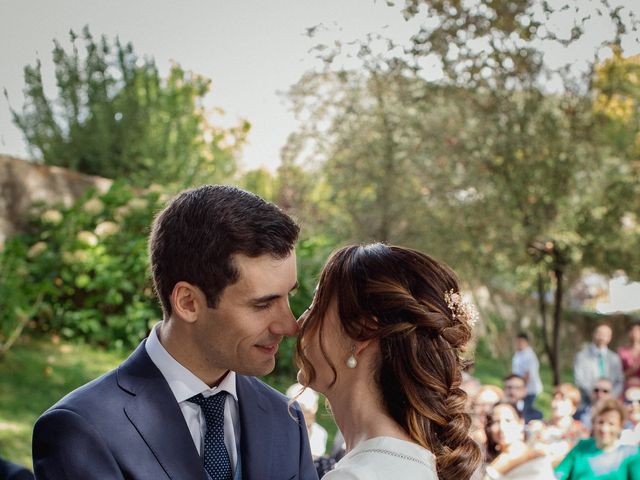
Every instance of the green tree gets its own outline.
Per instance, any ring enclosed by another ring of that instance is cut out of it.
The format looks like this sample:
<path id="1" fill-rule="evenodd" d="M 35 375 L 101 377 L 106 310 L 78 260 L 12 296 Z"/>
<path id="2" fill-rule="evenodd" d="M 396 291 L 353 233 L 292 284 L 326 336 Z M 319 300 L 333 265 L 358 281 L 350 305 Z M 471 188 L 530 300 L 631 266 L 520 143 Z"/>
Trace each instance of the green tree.
<path id="1" fill-rule="evenodd" d="M 54 40 L 53 58 L 58 93 L 55 99 L 50 99 L 45 92 L 40 61 L 25 67 L 25 102 L 21 112 L 12 109 L 14 122 L 21 129 L 34 155 L 46 164 L 60 166 L 87 173 L 113 178 L 126 178 L 140 185 L 175 182 L 187 186 L 196 179 L 223 181 L 235 172 L 235 154 L 242 144 L 249 127 L 246 122 L 233 128 L 223 129 L 210 123 L 203 101 L 210 88 L 210 80 L 183 70 L 177 63 L 172 66 L 166 79 L 161 78 L 153 59 L 137 57 L 131 43 L 122 44 L 118 38 L 112 46 L 104 35 L 97 41 L 86 26 L 81 35 L 70 32 L 71 50 L 67 52 L 60 42 Z M 85 51 L 81 54 L 78 43 L 84 43 Z"/>
<path id="2" fill-rule="evenodd" d="M 329 66 L 322 72 L 305 76 L 290 94 L 306 123 L 299 133 L 317 146 L 308 157 L 325 166 L 323 178 L 332 193 L 329 199 L 339 205 L 347 220 L 342 231 L 360 240 L 379 239 L 412 244 L 449 261 L 476 285 L 487 285 L 493 293 L 508 292 L 514 305 L 536 300 L 541 320 L 545 349 L 554 370 L 554 383 L 560 382 L 560 329 L 567 286 L 587 267 L 605 268 L 592 260 L 596 251 L 613 252 L 609 239 L 618 236 L 625 210 L 614 206 L 625 201 L 622 188 L 613 188 L 630 161 L 612 153 L 611 140 L 597 134 L 601 124 L 594 113 L 591 76 L 595 63 L 577 71 L 570 66 L 553 70 L 544 63 L 545 41 L 568 45 L 581 38 L 589 18 L 581 9 L 569 31 L 551 31 L 546 20 L 567 10 L 566 5 L 554 10 L 548 3 L 532 0 L 465 3 L 435 0 L 407 1 L 404 15 L 426 19 L 407 50 L 399 54 L 391 41 L 386 51 L 374 50 L 379 38 L 372 37 L 354 46 L 363 65 L 358 72 L 331 71 L 331 61 L 345 51 L 320 49 Z M 440 62 L 444 75 L 437 83 L 423 80 L 420 59 L 433 54 Z M 624 32 L 625 9 L 613 9 L 603 2 L 603 15 L 611 19 L 614 29 L 613 44 L 619 43 Z M 619 255 L 606 254 L 608 269 L 624 267 L 623 254 L 630 252 L 629 243 L 618 241 Z M 607 231 L 607 237 L 594 234 L 594 202 L 608 214 L 600 216 L 599 231 Z M 545 80 L 549 77 L 561 80 L 563 87 L 554 92 L 548 91 Z M 606 173 L 612 182 L 600 182 Z"/>
<path id="3" fill-rule="evenodd" d="M 383 69 L 373 62 L 361 71 L 325 72 L 305 75 L 288 94 L 296 113 L 307 118 L 301 131 L 291 137 L 287 153 L 294 159 L 285 165 L 295 165 L 295 160 L 315 171 L 315 186 L 308 191 L 316 196 L 313 203 L 321 202 L 323 212 L 330 211 L 332 215 L 319 217 L 324 229 L 337 239 L 353 241 L 376 241 L 408 243 L 423 232 L 421 228 L 428 219 L 428 212 L 420 212 L 417 216 L 414 206 L 422 204 L 424 196 L 424 173 L 423 140 L 419 132 L 424 123 L 411 103 L 415 92 L 426 85 L 420 79 L 408 77 L 400 70 Z"/>

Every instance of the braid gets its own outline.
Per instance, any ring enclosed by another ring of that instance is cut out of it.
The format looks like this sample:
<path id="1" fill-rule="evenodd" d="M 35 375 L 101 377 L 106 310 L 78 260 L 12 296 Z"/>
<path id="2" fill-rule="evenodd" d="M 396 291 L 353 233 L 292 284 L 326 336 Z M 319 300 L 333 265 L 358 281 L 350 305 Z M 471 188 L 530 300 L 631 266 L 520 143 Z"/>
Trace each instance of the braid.
<path id="1" fill-rule="evenodd" d="M 388 410 L 393 418 L 406 429 L 414 440 L 435 454 L 439 477 L 465 480 L 471 477 L 481 462 L 482 456 L 480 448 L 468 435 L 472 420 L 466 411 L 466 393 L 460 388 L 462 365 L 461 354 L 471 336 L 471 327 L 453 316 L 444 301 L 431 295 L 426 296 L 423 288 L 412 292 L 392 281 L 384 282 L 370 282 L 369 298 L 374 304 L 372 310 L 383 314 L 378 314 L 380 344 L 382 359 L 378 375 L 378 381 Z M 457 291 L 458 287 L 453 276 L 449 276 L 446 287 L 439 291 L 444 292 L 452 288 Z M 425 281 L 416 283 L 424 287 Z"/>

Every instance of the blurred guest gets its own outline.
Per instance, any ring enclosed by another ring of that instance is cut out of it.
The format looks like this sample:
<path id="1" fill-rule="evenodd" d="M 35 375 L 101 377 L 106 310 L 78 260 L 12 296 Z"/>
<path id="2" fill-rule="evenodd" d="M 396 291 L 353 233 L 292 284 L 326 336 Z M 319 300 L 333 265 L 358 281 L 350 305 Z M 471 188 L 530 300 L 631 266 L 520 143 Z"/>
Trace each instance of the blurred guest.
<path id="1" fill-rule="evenodd" d="M 619 480 L 640 479 L 640 459 L 638 447 L 620 444 L 620 436 L 625 417 L 625 410 L 620 401 L 614 398 L 605 398 L 598 401 L 593 408 L 593 427 L 592 438 L 580 440 L 555 470 L 557 478 L 563 480 L 585 480 L 596 479 Z"/>
<path id="2" fill-rule="evenodd" d="M 24 467 L 0 458 L 0 480 L 33 480 L 34 476 L 32 472 Z"/>
<path id="3" fill-rule="evenodd" d="M 467 400 L 468 410 L 470 410 L 473 400 L 479 391 L 482 386 L 480 380 L 473 376 L 474 363 L 470 361 L 464 368 L 462 372 L 462 382 L 460 387 L 464 390 L 467 395 Z"/>
<path id="4" fill-rule="evenodd" d="M 290 399 L 297 401 L 301 408 L 305 420 L 311 449 L 311 453 L 314 460 L 325 454 L 328 435 L 327 431 L 320 425 L 316 421 L 316 416 L 318 409 L 318 402 L 319 396 L 315 391 L 309 388 L 304 388 L 300 383 L 295 383 L 287 389 L 286 394 Z"/>
<path id="5" fill-rule="evenodd" d="M 625 390 L 624 404 L 627 410 L 627 416 L 628 420 L 624 426 L 621 436 L 621 442 L 625 444 L 634 445 L 640 445 L 640 386 L 632 386 Z"/>
<path id="6" fill-rule="evenodd" d="M 471 414 L 472 420 L 471 437 L 484 449 L 486 446 L 485 422 L 487 417 L 494 405 L 501 401 L 503 396 L 502 389 L 494 385 L 484 385 L 477 392 L 471 403 Z"/>
<path id="7" fill-rule="evenodd" d="M 630 380 L 634 378 L 640 380 L 640 323 L 633 323 L 628 331 L 628 345 L 619 348 L 618 351 L 621 361 L 625 380 L 624 385 L 625 390 L 630 387 Z"/>
<path id="8" fill-rule="evenodd" d="M 532 420 L 542 420 L 543 416 L 542 413 L 531 405 L 526 405 L 525 398 L 527 394 L 525 379 L 519 375 L 513 373 L 504 378 L 504 400 L 514 405 L 518 412 L 523 418 L 525 423 L 528 423 Z"/>
<path id="9" fill-rule="evenodd" d="M 611 327 L 605 324 L 600 324 L 595 329 L 593 335 L 593 341 L 578 352 L 576 355 L 574 363 L 574 376 L 575 382 L 581 393 L 583 403 L 588 404 L 591 398 L 590 394 L 597 380 L 601 378 L 607 378 L 611 380 L 614 396 L 619 397 L 622 393 L 624 376 L 619 355 L 608 348 L 612 338 L 612 331 Z"/>
<path id="10" fill-rule="evenodd" d="M 609 398 L 613 396 L 612 392 L 613 384 L 608 378 L 599 378 L 596 382 L 592 389 L 589 404 L 585 407 L 584 407 L 579 416 L 579 419 L 586 428 L 591 432 L 592 424 L 592 417 L 593 405 L 602 399 Z"/>
<path id="11" fill-rule="evenodd" d="M 511 480 L 547 480 L 553 478 L 553 471 L 550 459 L 541 451 L 524 444 L 524 421 L 512 404 L 508 403 L 500 403 L 494 406 L 487 418 L 486 425 L 487 444 L 486 459 L 489 464 L 486 469 L 485 480 L 494 480 L 498 479 Z"/>
<path id="12" fill-rule="evenodd" d="M 515 374 L 520 376 L 525 380 L 526 386 L 526 394 L 524 398 L 525 408 L 532 408 L 536 397 L 542 392 L 543 388 L 539 373 L 539 363 L 537 355 L 531 347 L 529 338 L 526 333 L 522 332 L 516 336 L 515 345 L 516 351 L 512 358 L 512 366 L 511 371 Z"/>
<path id="13" fill-rule="evenodd" d="M 577 388 L 570 384 L 566 383 L 555 387 L 554 391 L 554 395 L 551 402 L 551 418 L 537 436 L 534 440 L 545 447 L 544 449 L 550 457 L 554 465 L 557 465 L 575 445 L 579 440 L 589 436 L 589 431 L 579 420 L 575 420 L 573 417 L 580 402 L 580 394 Z"/>

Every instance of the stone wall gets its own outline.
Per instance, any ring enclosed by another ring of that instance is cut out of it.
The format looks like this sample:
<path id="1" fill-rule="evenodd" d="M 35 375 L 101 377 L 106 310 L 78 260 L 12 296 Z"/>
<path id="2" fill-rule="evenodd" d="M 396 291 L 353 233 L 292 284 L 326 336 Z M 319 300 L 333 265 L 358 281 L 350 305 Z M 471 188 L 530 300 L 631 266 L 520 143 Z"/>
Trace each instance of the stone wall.
<path id="1" fill-rule="evenodd" d="M 94 187 L 103 192 L 110 187 L 112 180 L 100 177 L 86 175 L 58 167 L 44 165 L 8 156 L 0 155 L 0 246 L 10 236 L 20 231 L 25 225 L 30 209 L 35 202 L 43 202 L 54 205 L 60 203 L 69 206 L 88 189 Z"/>

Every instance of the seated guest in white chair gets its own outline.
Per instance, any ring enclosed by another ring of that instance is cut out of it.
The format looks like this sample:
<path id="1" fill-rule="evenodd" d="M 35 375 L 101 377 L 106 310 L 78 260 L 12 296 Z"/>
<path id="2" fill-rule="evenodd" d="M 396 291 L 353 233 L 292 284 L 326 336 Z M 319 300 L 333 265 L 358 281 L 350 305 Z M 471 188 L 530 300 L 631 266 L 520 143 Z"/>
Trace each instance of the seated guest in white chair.
<path id="1" fill-rule="evenodd" d="M 318 403 L 319 395 L 313 390 L 309 388 L 304 389 L 300 383 L 295 383 L 287 389 L 286 394 L 288 397 L 298 402 L 304 415 L 311 449 L 311 453 L 314 460 L 321 456 L 325 455 L 328 436 L 327 431 L 320 425 L 316 421 L 316 416 L 318 409 Z"/>

